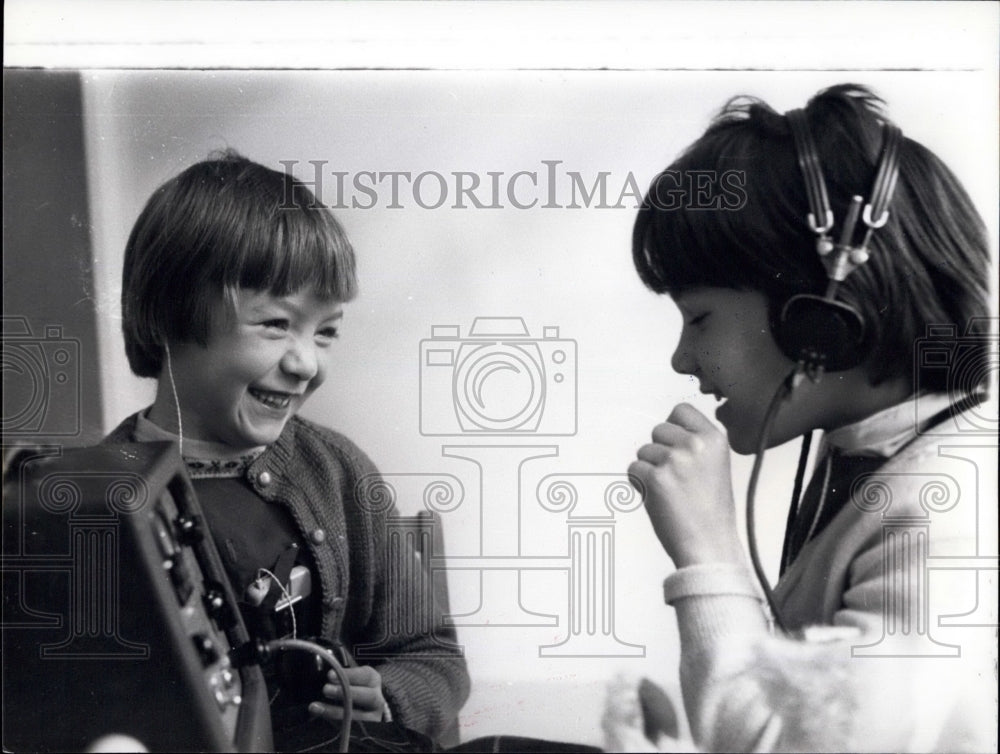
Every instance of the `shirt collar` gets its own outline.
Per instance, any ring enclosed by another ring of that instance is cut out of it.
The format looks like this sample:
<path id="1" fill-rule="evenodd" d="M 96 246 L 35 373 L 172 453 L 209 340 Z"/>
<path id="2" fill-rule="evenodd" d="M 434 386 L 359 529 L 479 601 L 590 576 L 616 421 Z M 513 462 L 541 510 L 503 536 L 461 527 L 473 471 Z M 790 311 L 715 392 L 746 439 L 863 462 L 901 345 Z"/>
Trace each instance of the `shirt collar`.
<path id="1" fill-rule="evenodd" d="M 184 437 L 183 445 L 183 459 L 192 478 L 222 477 L 240 477 L 249 465 L 265 451 L 266 445 L 237 452 L 226 444 Z M 159 441 L 166 440 L 179 444 L 179 437 L 149 420 L 144 411 L 137 415 L 134 437 L 139 442 Z"/>
<path id="2" fill-rule="evenodd" d="M 849 454 L 876 456 L 888 458 L 917 436 L 919 425 L 949 407 L 952 401 L 947 393 L 931 393 L 916 396 L 869 416 L 861 421 L 838 428 L 825 434 L 823 444 Z"/>

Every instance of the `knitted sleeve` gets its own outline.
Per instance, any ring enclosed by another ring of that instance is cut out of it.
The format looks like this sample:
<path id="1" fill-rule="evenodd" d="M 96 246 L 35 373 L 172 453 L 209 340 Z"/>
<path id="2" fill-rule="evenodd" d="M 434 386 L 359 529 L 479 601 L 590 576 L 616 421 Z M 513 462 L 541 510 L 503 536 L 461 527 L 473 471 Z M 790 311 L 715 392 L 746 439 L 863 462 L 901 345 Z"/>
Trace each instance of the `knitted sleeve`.
<path id="1" fill-rule="evenodd" d="M 379 572 L 371 618 L 364 632 L 369 640 L 363 645 L 354 645 L 358 661 L 371 663 L 382 676 L 383 688 L 394 719 L 439 741 L 443 739 L 456 743 L 458 713 L 469 695 L 470 683 L 462 648 L 458 645 L 454 627 L 444 625 L 442 610 L 428 587 L 419 576 L 421 566 L 412 552 L 394 552 L 395 565 Z"/>
<path id="2" fill-rule="evenodd" d="M 336 445 L 350 472 L 344 500 L 351 540 L 367 539 L 364 551 L 371 555 L 363 560 L 352 558 L 351 591 L 361 597 L 352 601 L 353 608 L 345 618 L 344 637 L 358 662 L 376 667 L 382 678 L 383 688 L 394 720 L 438 740 L 445 739 L 457 743 L 457 714 L 469 695 L 470 682 L 462 648 L 458 645 L 454 627 L 444 625 L 443 611 L 434 596 L 432 585 L 417 556 L 401 539 L 390 542 L 387 533 L 399 514 L 395 505 L 385 506 L 380 474 L 365 454 L 341 436 Z"/>
<path id="3" fill-rule="evenodd" d="M 740 566 L 720 563 L 696 565 L 680 569 L 664 581 L 664 600 L 675 608 L 681 643 L 681 683 L 685 706 L 694 739 L 701 744 L 711 737 L 711 732 L 718 724 L 718 710 L 705 703 L 713 688 L 725 682 L 725 675 L 729 672 L 724 661 L 738 647 L 748 647 L 769 633 L 768 623 L 755 585 L 747 569 Z M 761 720 L 747 720 L 748 727 L 756 729 L 766 725 L 766 716 Z"/>

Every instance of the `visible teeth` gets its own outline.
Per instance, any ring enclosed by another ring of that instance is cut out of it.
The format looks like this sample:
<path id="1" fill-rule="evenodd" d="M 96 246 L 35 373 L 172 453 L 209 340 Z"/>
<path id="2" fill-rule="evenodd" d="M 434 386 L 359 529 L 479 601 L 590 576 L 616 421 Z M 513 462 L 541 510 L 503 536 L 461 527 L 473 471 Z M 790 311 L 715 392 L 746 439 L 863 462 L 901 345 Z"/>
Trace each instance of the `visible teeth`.
<path id="1" fill-rule="evenodd" d="M 270 407 L 278 409 L 284 409 L 289 405 L 291 398 L 288 394 L 274 393 L 251 388 L 249 392 L 259 401 Z"/>

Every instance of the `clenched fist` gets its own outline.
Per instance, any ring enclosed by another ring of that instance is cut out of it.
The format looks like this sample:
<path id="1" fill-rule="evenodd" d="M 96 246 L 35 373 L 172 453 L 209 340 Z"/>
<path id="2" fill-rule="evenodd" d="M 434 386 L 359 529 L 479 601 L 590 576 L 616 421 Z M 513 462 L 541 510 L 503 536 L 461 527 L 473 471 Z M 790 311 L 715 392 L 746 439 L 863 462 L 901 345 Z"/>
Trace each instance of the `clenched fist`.
<path id="1" fill-rule="evenodd" d="M 660 542 L 677 567 L 714 562 L 743 562 L 743 551 L 738 537 L 730 473 L 730 452 L 726 436 L 693 406 L 683 403 L 675 407 L 666 421 L 653 428 L 652 442 L 641 447 L 628 471 L 637 481 L 645 495 L 645 507 Z"/>

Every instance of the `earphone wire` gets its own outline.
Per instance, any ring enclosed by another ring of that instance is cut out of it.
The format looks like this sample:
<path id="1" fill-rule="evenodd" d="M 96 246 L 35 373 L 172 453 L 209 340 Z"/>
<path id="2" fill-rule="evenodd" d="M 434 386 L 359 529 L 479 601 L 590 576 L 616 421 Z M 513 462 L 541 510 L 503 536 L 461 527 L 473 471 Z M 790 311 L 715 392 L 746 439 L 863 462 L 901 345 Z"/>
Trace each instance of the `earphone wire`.
<path id="1" fill-rule="evenodd" d="M 164 345 L 165 350 L 168 376 L 174 402 L 178 427 L 179 449 L 179 454 L 183 459 L 183 429 L 182 416 L 172 368 L 171 354 L 169 344 Z"/>
<path id="2" fill-rule="evenodd" d="M 790 396 L 795 387 L 801 380 L 806 365 L 798 364 L 781 383 L 773 396 L 763 420 L 757 444 L 755 458 L 748 485 L 746 503 L 746 523 L 749 553 L 754 571 L 771 613 L 775 627 L 783 633 L 788 633 L 773 591 L 762 566 L 756 540 L 755 509 L 755 494 L 771 429 L 782 402 Z"/>
<path id="3" fill-rule="evenodd" d="M 256 578 L 260 579 L 262 575 L 266 575 L 274 581 L 287 601 L 289 610 L 291 616 L 292 632 L 292 639 L 297 639 L 297 627 L 294 609 L 292 603 L 292 597 L 288 589 L 281 582 L 275 574 L 269 570 L 263 567 L 258 569 Z"/>

